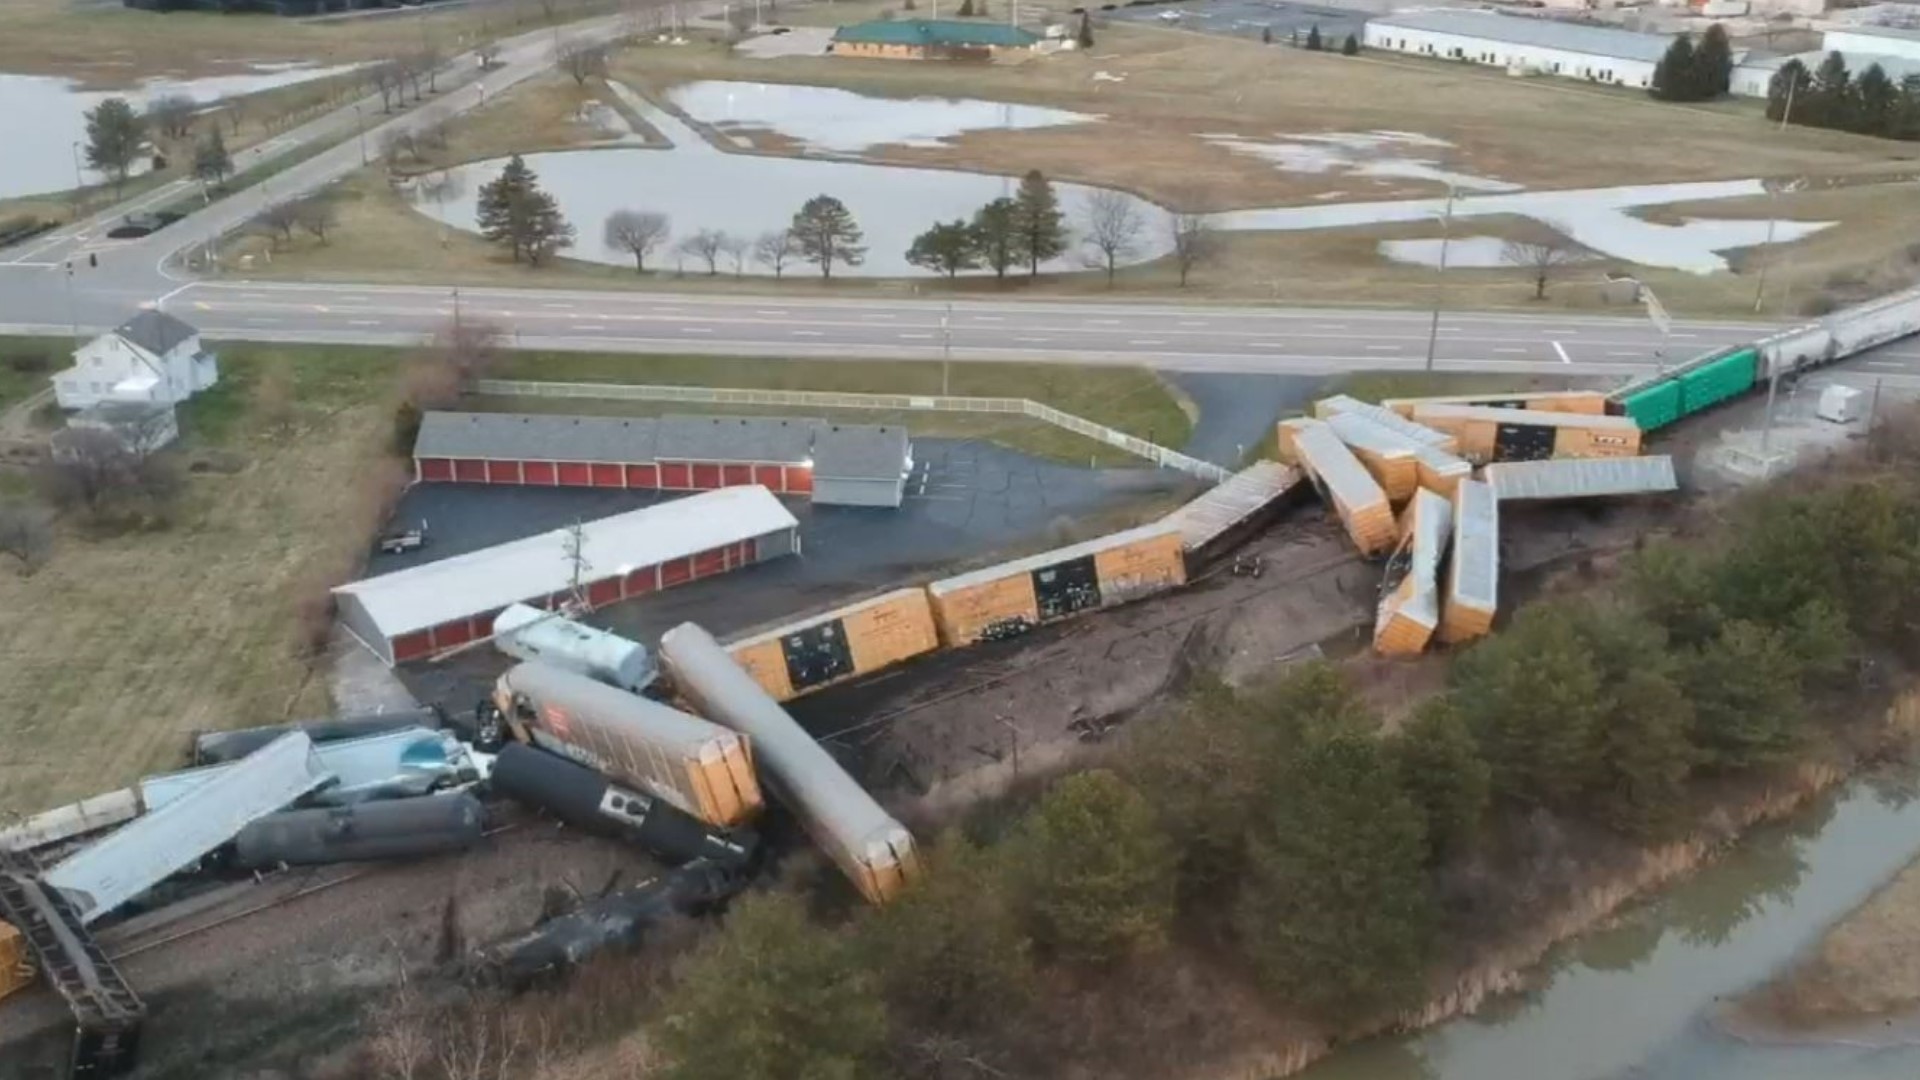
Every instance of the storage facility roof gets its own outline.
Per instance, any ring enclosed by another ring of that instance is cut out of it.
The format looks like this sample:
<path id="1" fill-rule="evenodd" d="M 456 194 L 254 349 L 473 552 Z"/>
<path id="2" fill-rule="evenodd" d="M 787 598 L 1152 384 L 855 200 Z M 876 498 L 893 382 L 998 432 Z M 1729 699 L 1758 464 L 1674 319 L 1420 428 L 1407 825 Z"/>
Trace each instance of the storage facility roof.
<path id="1" fill-rule="evenodd" d="M 1004 24 L 921 19 L 917 20 L 877 20 L 840 27 L 833 35 L 833 41 L 916 46 L 965 45 L 1008 47 L 1030 47 L 1041 39 L 1028 31 Z"/>
<path id="2" fill-rule="evenodd" d="M 1618 458 L 1572 459 L 1496 463 L 1486 466 L 1482 475 L 1501 501 L 1529 499 L 1556 499 L 1656 493 L 1678 490 L 1678 483 L 1671 457 L 1663 455 Z"/>
<path id="3" fill-rule="evenodd" d="M 428 412 L 423 416 L 413 452 L 417 458 L 434 458 L 585 462 L 647 462 L 655 459 L 658 423 L 652 418 L 444 412 Z"/>
<path id="4" fill-rule="evenodd" d="M 430 412 L 423 417 L 413 454 L 419 458 L 476 459 L 567 462 L 641 463 L 659 461 L 802 463 L 812 460 L 817 471 L 830 478 L 897 478 L 908 453 L 909 433 L 900 425 L 839 424 L 815 418 L 672 415 L 655 418 L 482 413 Z"/>
<path id="5" fill-rule="evenodd" d="M 334 594 L 355 599 L 384 634 L 393 637 L 569 589 L 574 571 L 565 551 L 566 529 L 562 529 L 337 587 Z M 598 580 L 797 526 L 797 521 L 765 487 L 755 485 L 719 489 L 584 523 L 582 548 L 590 580 Z"/>
<path id="6" fill-rule="evenodd" d="M 1462 480 L 1456 491 L 1450 599 L 1488 612 L 1497 609 L 1499 545 L 1498 503 L 1491 485 L 1480 481 Z"/>
<path id="7" fill-rule="evenodd" d="M 1180 536 L 1180 530 L 1176 525 L 1163 521 L 1112 534 L 1095 539 L 998 564 L 931 583 L 927 588 L 929 593 L 936 596 L 1006 577 L 1015 573 L 1046 568 L 1063 562 L 1160 536 Z"/>
<path id="8" fill-rule="evenodd" d="M 898 425 L 860 425 L 823 423 L 815 429 L 812 453 L 815 481 L 844 479 L 899 480 L 906 470 L 910 449 L 909 437 L 905 428 Z"/>
<path id="9" fill-rule="evenodd" d="M 1386 496 L 1380 486 L 1329 426 L 1317 422 L 1299 429 L 1296 442 L 1303 461 L 1341 504 L 1349 508 L 1358 508 L 1386 503 Z"/>
<path id="10" fill-rule="evenodd" d="M 1920 29 L 1905 27 L 1874 25 L 1851 25 L 1847 26 L 1833 26 L 1828 29 L 1828 33 L 1845 33 L 1913 41 L 1920 41 Z"/>
<path id="11" fill-rule="evenodd" d="M 1908 74 L 1920 73 L 1920 59 L 1904 56 L 1855 52 L 1841 52 L 1842 57 L 1852 76 L 1856 78 L 1876 63 L 1893 82 L 1898 83 Z M 1741 61 L 1738 67 L 1777 71 L 1790 61 L 1798 60 L 1809 73 L 1817 70 L 1832 50 L 1814 50 L 1795 54 L 1769 55 L 1751 55 Z"/>
<path id="12" fill-rule="evenodd" d="M 1301 474 L 1298 470 L 1274 461 L 1261 461 L 1241 471 L 1166 516 L 1163 523 L 1177 526 L 1181 530 L 1184 546 L 1190 551 L 1201 548 L 1223 533 L 1270 505 L 1301 481 Z"/>
<path id="13" fill-rule="evenodd" d="M 662 460 L 801 463 L 809 459 L 815 429 L 823 424 L 821 420 L 801 418 L 669 415 L 659 418 L 656 454 Z"/>
<path id="14" fill-rule="evenodd" d="M 1457 35 L 1490 41 L 1654 63 L 1661 59 L 1671 44 L 1672 35 L 1643 33 L 1617 28 L 1493 12 L 1461 10 L 1427 10 L 1374 17 L 1369 27 L 1387 27 Z"/>

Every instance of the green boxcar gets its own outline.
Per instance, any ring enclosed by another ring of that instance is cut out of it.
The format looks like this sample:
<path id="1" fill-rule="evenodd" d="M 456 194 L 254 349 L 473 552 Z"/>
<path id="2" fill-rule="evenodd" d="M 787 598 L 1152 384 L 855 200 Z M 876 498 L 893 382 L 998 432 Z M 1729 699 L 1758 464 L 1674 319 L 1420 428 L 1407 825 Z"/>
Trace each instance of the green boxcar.
<path id="1" fill-rule="evenodd" d="M 1643 431 L 1654 430 L 1676 421 L 1681 413 L 1681 386 L 1673 380 L 1666 380 L 1628 395 L 1621 403 L 1624 414 L 1636 422 Z"/>
<path id="2" fill-rule="evenodd" d="M 1756 379 L 1758 352 L 1747 347 L 1677 376 L 1676 381 L 1680 388 L 1680 415 L 1695 414 L 1752 389 Z"/>

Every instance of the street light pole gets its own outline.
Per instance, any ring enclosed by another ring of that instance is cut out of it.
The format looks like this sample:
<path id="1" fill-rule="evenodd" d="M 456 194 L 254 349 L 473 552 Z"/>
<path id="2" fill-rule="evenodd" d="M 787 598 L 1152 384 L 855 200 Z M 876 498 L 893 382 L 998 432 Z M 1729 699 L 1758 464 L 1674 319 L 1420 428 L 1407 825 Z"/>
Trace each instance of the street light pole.
<path id="1" fill-rule="evenodd" d="M 74 193 L 74 220 L 79 220 L 82 210 L 85 187 L 80 155 L 80 142 L 74 140 L 71 144 L 72 157 L 76 181 Z"/>
<path id="2" fill-rule="evenodd" d="M 941 395 L 944 397 L 949 395 L 950 382 L 951 328 L 952 305 L 949 301 L 941 318 L 942 346 L 943 353 L 942 364 L 942 382 Z"/>
<path id="3" fill-rule="evenodd" d="M 1443 235 L 1438 262 L 1437 275 L 1425 361 L 1425 370 L 1430 373 L 1434 370 L 1437 347 L 1438 326 L 1440 319 L 1450 234 L 1451 220 L 1455 195 L 1455 188 L 1450 183 L 1442 217 Z"/>
<path id="4" fill-rule="evenodd" d="M 69 309 L 71 337 L 76 352 L 80 346 L 76 304 L 74 292 L 74 270 L 72 260 L 68 259 L 65 263 L 65 275 L 66 297 Z"/>

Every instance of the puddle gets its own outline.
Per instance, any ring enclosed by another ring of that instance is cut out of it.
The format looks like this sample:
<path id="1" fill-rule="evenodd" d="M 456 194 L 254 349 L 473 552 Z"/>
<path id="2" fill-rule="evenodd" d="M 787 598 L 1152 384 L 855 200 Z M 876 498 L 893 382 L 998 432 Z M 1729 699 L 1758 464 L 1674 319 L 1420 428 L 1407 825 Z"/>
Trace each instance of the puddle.
<path id="1" fill-rule="evenodd" d="M 1432 157 L 1417 156 L 1415 152 L 1447 149 L 1453 145 L 1445 140 L 1413 132 L 1378 130 L 1364 133 L 1278 134 L 1270 140 L 1243 137 L 1233 133 L 1205 133 L 1197 137 L 1237 154 L 1258 158 L 1287 173 L 1332 174 L 1394 179 L 1415 179 L 1449 185 L 1463 192 L 1512 192 L 1521 190 L 1521 185 L 1446 169 Z"/>
<path id="2" fill-rule="evenodd" d="M 85 139 L 85 113 L 103 99 L 118 96 L 127 98 L 137 109 L 150 99 L 167 94 L 184 94 L 202 103 L 321 78 L 350 70 L 356 65 L 319 66 L 271 64 L 256 66 L 257 72 L 186 80 L 164 78 L 148 80 L 126 90 L 102 92 L 80 91 L 74 81 L 53 77 L 0 74 L 0 146 L 7 148 L 7 166 L 0 170 L 0 199 L 68 190 L 75 186 L 75 143 Z M 88 172 L 86 182 L 96 183 L 101 178 Z"/>
<path id="3" fill-rule="evenodd" d="M 1766 194 L 1760 179 L 1464 196 L 1453 201 L 1452 216 L 1457 219 L 1502 215 L 1528 217 L 1550 226 L 1585 247 L 1607 257 L 1649 266 L 1670 268 L 1703 275 L 1728 269 L 1721 251 L 1765 244 L 1769 225 L 1766 221 L 1689 219 L 1677 225 L 1645 221 L 1630 210 L 1672 203 L 1740 198 Z M 1220 229 L 1292 231 L 1416 222 L 1437 222 L 1447 208 L 1444 197 L 1231 211 L 1214 216 Z M 1775 225 L 1773 241 L 1786 244 L 1834 224 L 1780 220 Z"/>
<path id="4" fill-rule="evenodd" d="M 702 81 L 678 86 L 667 94 L 671 103 L 689 116 L 729 134 L 771 132 L 799 141 L 808 150 L 823 153 L 856 154 L 879 146 L 938 147 L 967 132 L 993 129 L 1020 130 L 1098 122 L 1104 117 L 1049 108 L 979 100 L 930 97 L 899 99 L 874 97 L 836 88 L 737 81 Z"/>

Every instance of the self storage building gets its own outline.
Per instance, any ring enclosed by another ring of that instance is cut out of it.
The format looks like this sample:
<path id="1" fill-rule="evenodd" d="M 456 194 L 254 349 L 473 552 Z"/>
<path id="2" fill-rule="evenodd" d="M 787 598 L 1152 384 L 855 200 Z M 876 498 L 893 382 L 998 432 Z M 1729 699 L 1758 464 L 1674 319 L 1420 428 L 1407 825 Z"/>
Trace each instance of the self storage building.
<path id="1" fill-rule="evenodd" d="M 390 665 L 418 659 L 489 635 L 496 614 L 514 602 L 550 608 L 570 600 L 575 569 L 567 550 L 569 530 L 562 529 L 344 585 L 333 590 L 342 623 L 372 651 Z M 580 585 L 590 605 L 599 607 L 799 551 L 796 518 L 765 488 L 757 485 L 725 488 L 585 523 L 581 528 L 581 553 L 588 572 Z"/>
<path id="2" fill-rule="evenodd" d="M 777 494 L 806 495 L 819 505 L 899 506 L 913 459 L 907 430 L 896 425 L 837 424 L 810 418 L 671 415 L 655 418 L 432 412 L 425 415 L 413 450 L 417 481 L 656 490 L 707 490 L 755 483 Z"/>

